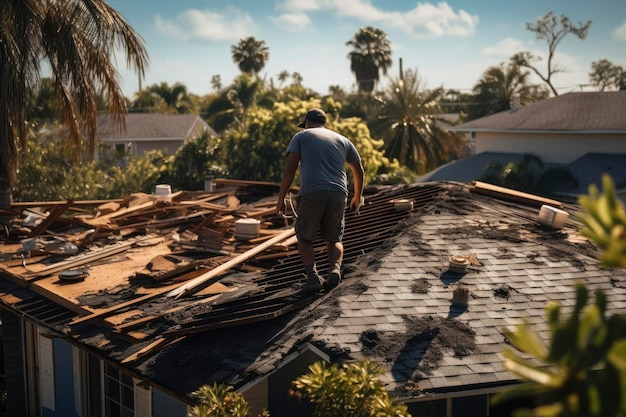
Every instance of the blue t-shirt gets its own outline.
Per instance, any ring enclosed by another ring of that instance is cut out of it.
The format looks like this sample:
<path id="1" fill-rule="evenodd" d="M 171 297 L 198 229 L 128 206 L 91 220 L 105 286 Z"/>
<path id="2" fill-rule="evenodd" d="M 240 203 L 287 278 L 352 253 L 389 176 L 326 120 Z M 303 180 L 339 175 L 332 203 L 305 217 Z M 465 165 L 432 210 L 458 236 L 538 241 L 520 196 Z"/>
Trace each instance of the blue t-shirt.
<path id="1" fill-rule="evenodd" d="M 295 134 L 288 145 L 287 152 L 299 153 L 301 169 L 300 176 L 300 195 L 318 191 L 340 191 L 348 195 L 347 182 L 347 177 L 345 169 L 345 163 L 356 163 L 360 161 L 360 156 L 356 148 L 350 140 L 334 131 L 323 127 L 307 128 Z"/>

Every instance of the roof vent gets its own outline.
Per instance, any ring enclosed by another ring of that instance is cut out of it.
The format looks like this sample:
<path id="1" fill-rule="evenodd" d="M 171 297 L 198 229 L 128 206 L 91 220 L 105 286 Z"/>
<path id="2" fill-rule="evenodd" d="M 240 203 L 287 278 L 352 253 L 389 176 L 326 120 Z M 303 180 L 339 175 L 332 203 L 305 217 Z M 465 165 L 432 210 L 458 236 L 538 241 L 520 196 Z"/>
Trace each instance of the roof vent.
<path id="1" fill-rule="evenodd" d="M 512 98 L 511 105 L 511 110 L 513 111 L 518 111 L 521 105 L 521 101 L 520 94 L 518 93 L 514 93 Z"/>

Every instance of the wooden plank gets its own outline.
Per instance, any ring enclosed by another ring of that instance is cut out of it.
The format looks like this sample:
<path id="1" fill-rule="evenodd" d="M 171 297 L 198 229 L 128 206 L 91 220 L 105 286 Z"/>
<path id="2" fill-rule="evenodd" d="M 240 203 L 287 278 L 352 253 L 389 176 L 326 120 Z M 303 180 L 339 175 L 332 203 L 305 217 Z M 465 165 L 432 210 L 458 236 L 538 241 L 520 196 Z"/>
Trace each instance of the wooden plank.
<path id="1" fill-rule="evenodd" d="M 29 238 L 35 237 L 46 231 L 54 222 L 58 220 L 65 211 L 73 204 L 73 200 L 69 200 L 63 205 L 53 207 L 53 208 L 47 217 L 28 234 Z"/>
<path id="2" fill-rule="evenodd" d="M 86 264 L 90 262 L 114 255 L 127 250 L 140 240 L 149 240 L 145 238 L 121 244 L 90 254 L 86 254 L 53 264 L 39 271 L 27 274 L 24 279 L 29 282 L 34 281 L 41 278 L 63 270 L 68 269 Z"/>
<path id="3" fill-rule="evenodd" d="M 114 314 L 118 310 L 139 304 L 162 295 L 178 287 L 181 284 L 173 284 L 157 290 L 155 292 L 138 297 L 133 299 L 92 313 L 92 314 L 75 319 L 70 324 L 70 326 L 75 326 L 81 323 L 98 318 L 104 318 Z"/>
<path id="4" fill-rule="evenodd" d="M 538 207 L 544 204 L 559 208 L 563 207 L 562 202 L 556 200 L 535 195 L 491 184 L 478 181 L 473 181 L 473 185 L 470 191 L 502 199 L 507 199 L 513 201 Z"/>
<path id="5" fill-rule="evenodd" d="M 289 228 L 282 233 L 251 249 L 223 264 L 181 286 L 167 294 L 168 296 L 177 298 L 192 294 L 197 291 L 197 287 L 214 277 L 222 273 L 262 252 L 273 245 L 291 237 L 295 232 L 295 228 Z"/>
<path id="6" fill-rule="evenodd" d="M 156 340 L 150 344 L 143 348 L 137 352 L 127 357 L 121 361 L 122 364 L 126 364 L 138 361 L 138 360 L 170 346 L 175 343 L 186 338 L 184 336 L 179 338 L 161 338 Z"/>

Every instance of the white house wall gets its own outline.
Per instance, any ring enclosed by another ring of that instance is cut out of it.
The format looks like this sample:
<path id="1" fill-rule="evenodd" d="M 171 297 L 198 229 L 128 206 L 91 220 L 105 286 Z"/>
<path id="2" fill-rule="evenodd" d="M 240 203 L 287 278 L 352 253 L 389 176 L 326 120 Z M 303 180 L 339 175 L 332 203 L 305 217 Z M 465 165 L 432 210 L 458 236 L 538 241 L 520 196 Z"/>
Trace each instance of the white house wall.
<path id="1" fill-rule="evenodd" d="M 563 134 L 538 132 L 518 133 L 508 131 L 506 132 L 476 132 L 476 153 L 487 152 L 524 153 L 531 153 L 537 155 L 546 163 L 552 163 L 567 164 L 588 153 L 609 153 L 613 154 L 626 153 L 626 135 L 610 134 Z"/>

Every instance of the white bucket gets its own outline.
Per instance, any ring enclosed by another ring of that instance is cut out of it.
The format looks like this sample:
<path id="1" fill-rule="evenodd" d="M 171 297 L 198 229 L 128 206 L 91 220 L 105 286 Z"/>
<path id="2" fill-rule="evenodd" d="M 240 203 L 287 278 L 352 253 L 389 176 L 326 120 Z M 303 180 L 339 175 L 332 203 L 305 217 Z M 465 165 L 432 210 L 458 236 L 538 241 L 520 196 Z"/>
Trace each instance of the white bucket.
<path id="1" fill-rule="evenodd" d="M 171 194 L 171 186 L 167 184 L 160 184 L 155 186 L 155 195 L 157 199 L 166 199 L 170 198 Z"/>
<path id="2" fill-rule="evenodd" d="M 542 205 L 539 212 L 538 218 L 538 222 L 543 225 L 556 229 L 561 229 L 565 224 L 569 217 L 569 214 L 566 212 L 557 208 L 547 205 Z"/>
<path id="3" fill-rule="evenodd" d="M 235 236 L 238 240 L 245 241 L 258 237 L 260 233 L 260 220 L 256 219 L 248 218 L 243 218 L 245 219 L 240 219 L 235 222 Z"/>

